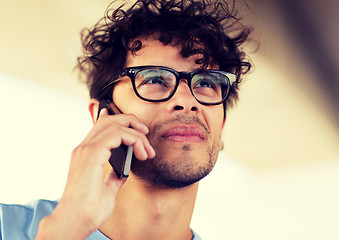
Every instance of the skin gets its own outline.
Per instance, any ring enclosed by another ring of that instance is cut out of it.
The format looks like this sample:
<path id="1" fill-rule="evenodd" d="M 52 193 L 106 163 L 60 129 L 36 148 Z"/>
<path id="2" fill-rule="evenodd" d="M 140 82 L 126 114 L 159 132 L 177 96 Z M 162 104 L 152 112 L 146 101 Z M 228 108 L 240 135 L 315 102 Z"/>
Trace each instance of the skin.
<path id="1" fill-rule="evenodd" d="M 99 102 L 94 99 L 90 99 L 89 108 L 93 121 L 94 126 L 82 143 L 73 151 L 68 179 L 64 193 L 57 207 L 53 213 L 41 221 L 36 239 L 85 239 L 93 232 L 98 229 L 111 239 L 192 239 L 192 234 L 189 227 L 193 211 L 198 186 L 198 182 L 183 188 L 170 188 L 162 186 L 154 186 L 132 172 L 127 179 L 118 179 L 108 162 L 111 148 L 116 148 L 122 143 L 133 146 L 135 156 L 141 161 L 155 159 L 171 169 L 180 179 L 196 173 L 201 167 L 214 166 L 221 144 L 221 134 L 224 124 L 222 104 L 215 106 L 204 106 L 198 103 L 191 94 L 185 80 L 181 81 L 175 95 L 167 102 L 155 103 L 147 102 L 140 99 L 134 94 L 130 80 L 126 78 L 119 82 L 114 89 L 113 98 L 115 103 L 124 114 L 109 116 L 106 110 L 101 111 L 99 118 L 96 122 Z M 184 58 L 179 54 L 179 49 L 173 46 L 165 46 L 157 40 L 143 39 L 143 48 L 134 55 L 128 54 L 127 66 L 154 65 L 170 67 L 178 71 L 193 71 L 200 66 L 195 63 L 199 56 Z M 200 131 L 201 137 L 186 133 L 191 131 Z M 213 148 L 212 161 L 210 154 Z M 185 131 L 184 137 L 181 131 Z"/>

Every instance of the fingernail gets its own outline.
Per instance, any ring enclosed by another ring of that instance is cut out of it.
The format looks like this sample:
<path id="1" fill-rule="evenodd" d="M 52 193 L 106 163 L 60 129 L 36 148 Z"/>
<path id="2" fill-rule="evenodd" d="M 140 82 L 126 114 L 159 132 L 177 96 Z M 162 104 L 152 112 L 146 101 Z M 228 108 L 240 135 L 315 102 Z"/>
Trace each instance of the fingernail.
<path id="1" fill-rule="evenodd" d="M 150 150 L 148 152 L 149 158 L 154 158 L 156 154 L 155 155 L 155 151 L 152 146 L 148 149 Z"/>
<path id="2" fill-rule="evenodd" d="M 145 134 L 148 134 L 149 130 L 147 126 L 142 123 L 141 124 L 142 128 L 145 130 Z"/>
<path id="3" fill-rule="evenodd" d="M 106 108 L 104 108 L 100 110 L 99 116 L 106 115 L 108 114 L 108 112 Z"/>

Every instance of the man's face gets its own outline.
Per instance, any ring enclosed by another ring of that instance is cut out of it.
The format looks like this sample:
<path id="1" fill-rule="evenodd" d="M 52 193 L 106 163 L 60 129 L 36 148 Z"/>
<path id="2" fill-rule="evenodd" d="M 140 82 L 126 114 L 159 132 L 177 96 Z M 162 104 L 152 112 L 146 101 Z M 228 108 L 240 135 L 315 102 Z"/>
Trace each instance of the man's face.
<path id="1" fill-rule="evenodd" d="M 212 169 L 216 161 L 221 144 L 221 133 L 223 125 L 223 105 L 211 106 L 205 106 L 198 103 L 191 93 L 186 81 L 182 79 L 176 92 L 172 98 L 165 102 L 154 103 L 145 101 L 137 97 L 134 92 L 132 86 L 131 81 L 127 78 L 118 82 L 115 87 L 113 94 L 113 100 L 120 110 L 124 113 L 134 114 L 138 118 L 149 128 L 150 132 L 147 136 L 156 153 L 156 157 L 145 161 L 133 160 L 131 172 L 141 179 L 155 186 L 166 187 L 184 187 L 198 181 L 209 173 Z M 142 49 L 133 55 L 129 54 L 127 60 L 127 67 L 151 65 L 156 66 L 165 66 L 180 71 L 192 72 L 201 66 L 195 62 L 202 56 L 195 55 L 188 58 L 182 58 L 177 47 L 169 46 L 165 46 L 159 41 L 149 39 L 142 41 L 143 45 Z"/>

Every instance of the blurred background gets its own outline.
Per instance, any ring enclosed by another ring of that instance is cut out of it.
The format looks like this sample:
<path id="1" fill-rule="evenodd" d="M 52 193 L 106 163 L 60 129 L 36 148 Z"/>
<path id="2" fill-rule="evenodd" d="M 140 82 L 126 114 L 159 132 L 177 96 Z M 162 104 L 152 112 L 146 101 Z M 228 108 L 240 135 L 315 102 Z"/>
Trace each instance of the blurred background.
<path id="1" fill-rule="evenodd" d="M 339 192 L 339 30 L 338 23 L 339 1 L 331 0 L 257 1 L 237 2 L 244 17 L 243 22 L 255 27 L 254 40 L 260 42 L 260 48 L 255 52 L 256 44 L 252 43 L 246 46 L 255 68 L 246 77 L 241 88 L 239 103 L 228 111 L 226 127 L 223 134 L 225 147 L 220 154 L 216 168 L 201 184 L 191 227 L 205 239 L 231 239 L 235 240 L 254 239 L 325 239 L 330 240 L 339 239 Z M 60 197 L 66 180 L 71 151 L 84 139 L 92 124 L 87 110 L 88 96 L 85 85 L 80 83 L 73 69 L 80 52 L 80 30 L 93 25 L 104 13 L 110 1 L 102 0 L 44 1 L 0 0 L 0 100 L 1 106 L 0 129 L 0 203 L 24 203 L 39 198 L 56 199 Z"/>

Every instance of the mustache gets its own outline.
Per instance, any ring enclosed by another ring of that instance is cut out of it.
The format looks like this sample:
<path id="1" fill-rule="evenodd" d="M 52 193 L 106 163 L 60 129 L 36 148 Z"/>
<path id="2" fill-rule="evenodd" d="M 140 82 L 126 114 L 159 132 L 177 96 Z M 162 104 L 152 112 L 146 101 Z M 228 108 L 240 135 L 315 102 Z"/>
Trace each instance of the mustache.
<path id="1" fill-rule="evenodd" d="M 150 132 L 154 132 L 153 133 L 157 132 L 162 129 L 162 128 L 175 123 L 181 123 L 187 125 L 195 124 L 200 126 L 204 129 L 206 134 L 210 134 L 210 132 L 205 123 L 204 123 L 196 116 L 190 116 L 179 114 L 174 117 L 174 118 L 160 122 L 156 123 L 152 128 Z"/>

